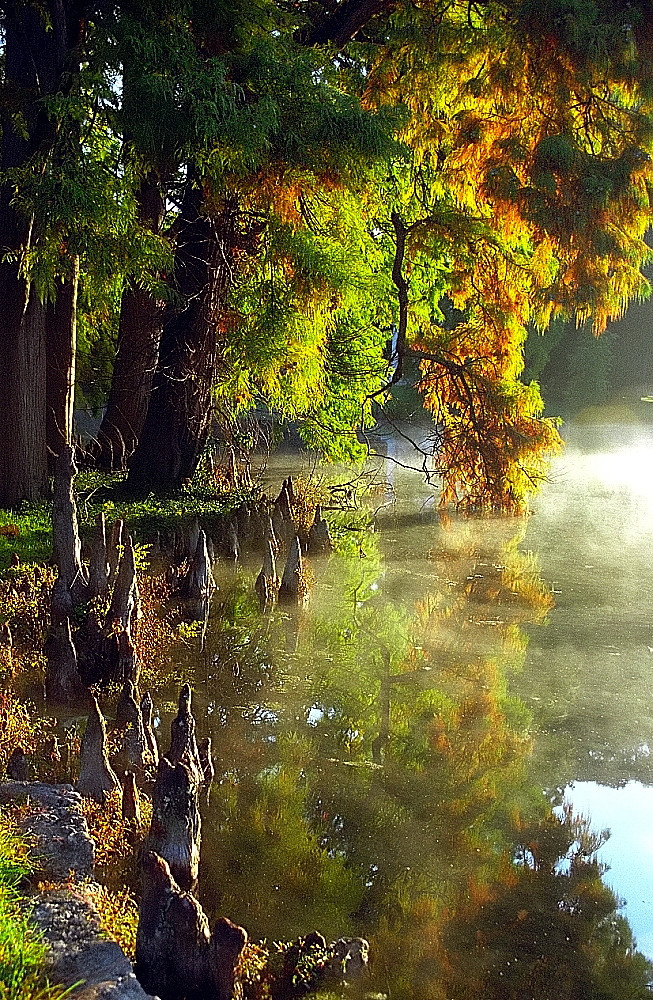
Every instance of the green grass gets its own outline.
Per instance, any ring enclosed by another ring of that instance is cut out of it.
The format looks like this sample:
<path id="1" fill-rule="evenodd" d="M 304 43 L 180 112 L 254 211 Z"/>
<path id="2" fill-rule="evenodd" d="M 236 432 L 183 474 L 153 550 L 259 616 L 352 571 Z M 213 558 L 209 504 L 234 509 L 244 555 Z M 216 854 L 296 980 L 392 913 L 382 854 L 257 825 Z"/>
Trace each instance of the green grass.
<path id="1" fill-rule="evenodd" d="M 51 504 L 42 503 L 37 505 L 24 504 L 16 510 L 0 510 L 0 570 L 6 569 L 10 564 L 12 554 L 16 551 L 22 563 L 45 563 L 50 557 L 52 548 L 51 533 Z"/>
<path id="2" fill-rule="evenodd" d="M 209 530 L 244 500 L 250 500 L 253 490 L 236 490 L 228 492 L 213 492 L 201 478 L 187 487 L 167 496 L 132 499 L 125 495 L 122 475 L 112 476 L 95 472 L 85 472 L 78 475 L 75 482 L 79 523 L 82 536 L 89 536 L 99 512 L 103 510 L 108 521 L 122 518 L 136 541 L 150 542 L 157 531 L 167 535 L 180 527 L 188 527 L 196 516 Z M 0 573 L 9 567 L 13 553 L 17 554 L 22 563 L 41 563 L 50 560 L 52 549 L 51 520 L 51 503 L 23 504 L 15 510 L 0 510 Z"/>
<path id="3" fill-rule="evenodd" d="M 29 922 L 27 904 L 20 894 L 20 883 L 29 873 L 31 869 L 25 844 L 4 817 L 0 814 L 0 1000 L 56 1000 L 66 995 L 67 991 L 60 987 L 52 987 L 42 978 L 46 949 L 41 937 Z"/>

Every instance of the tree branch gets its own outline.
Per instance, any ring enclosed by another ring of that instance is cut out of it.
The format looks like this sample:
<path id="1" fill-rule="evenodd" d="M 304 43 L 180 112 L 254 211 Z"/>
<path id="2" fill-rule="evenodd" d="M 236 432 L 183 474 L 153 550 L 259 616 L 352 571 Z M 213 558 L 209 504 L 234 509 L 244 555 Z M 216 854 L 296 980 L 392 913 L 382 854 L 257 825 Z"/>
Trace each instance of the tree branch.
<path id="1" fill-rule="evenodd" d="M 296 33 L 295 40 L 301 44 L 309 46 L 332 43 L 341 48 L 354 38 L 357 33 L 373 18 L 379 14 L 393 11 L 396 5 L 396 0 L 344 0 L 339 6 L 320 23 L 308 26 Z"/>

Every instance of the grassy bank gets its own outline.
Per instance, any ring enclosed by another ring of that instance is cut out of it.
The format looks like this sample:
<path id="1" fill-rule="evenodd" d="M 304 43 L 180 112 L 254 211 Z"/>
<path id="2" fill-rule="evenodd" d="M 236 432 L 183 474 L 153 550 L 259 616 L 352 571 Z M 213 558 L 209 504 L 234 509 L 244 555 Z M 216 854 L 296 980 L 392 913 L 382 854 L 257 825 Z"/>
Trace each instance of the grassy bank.
<path id="1" fill-rule="evenodd" d="M 21 895 L 20 886 L 31 870 L 25 842 L 18 835 L 8 817 L 0 813 L 0 1000 L 59 1000 L 68 992 L 59 987 L 53 987 L 48 984 L 43 975 L 45 960 L 45 945 L 29 921 L 29 902 Z"/>
<path id="2" fill-rule="evenodd" d="M 145 544 L 154 538 L 157 532 L 166 537 L 180 527 L 187 527 L 197 517 L 210 529 L 212 522 L 218 522 L 244 500 L 249 500 L 254 492 L 251 488 L 235 489 L 222 479 L 209 479 L 205 473 L 197 476 L 188 486 L 166 496 L 130 497 L 125 493 L 123 474 L 113 475 L 82 471 L 76 478 L 75 485 L 80 531 L 82 538 L 90 533 L 99 513 L 104 512 L 108 521 L 123 519 L 135 540 Z M 13 510 L 0 509 L 0 573 L 8 569 L 15 552 L 21 563 L 46 563 L 52 554 L 51 502 L 24 504 Z"/>

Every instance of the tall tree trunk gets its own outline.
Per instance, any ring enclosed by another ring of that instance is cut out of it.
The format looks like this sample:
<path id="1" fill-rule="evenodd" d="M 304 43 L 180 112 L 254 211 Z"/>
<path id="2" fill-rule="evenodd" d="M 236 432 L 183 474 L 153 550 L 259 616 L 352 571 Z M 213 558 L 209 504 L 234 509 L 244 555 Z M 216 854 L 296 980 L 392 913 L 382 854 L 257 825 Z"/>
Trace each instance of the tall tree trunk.
<path id="1" fill-rule="evenodd" d="M 47 336 L 46 341 L 46 430 L 49 471 L 53 476 L 57 458 L 65 446 L 72 443 L 75 383 L 77 307 L 79 276 L 79 258 L 74 260 L 73 273 L 59 288 L 56 300 L 47 306 L 46 315 Z"/>
<path id="2" fill-rule="evenodd" d="M 153 377 L 157 362 L 163 322 L 163 310 L 161 304 L 145 289 L 134 287 L 126 290 L 122 298 L 117 349 L 107 407 L 98 435 L 94 456 L 99 467 L 111 470 L 123 470 L 135 449 L 145 420 Z M 142 183 L 139 193 L 139 221 L 156 233 L 160 232 L 164 213 L 164 202 L 161 181 L 153 171 Z"/>
<path id="3" fill-rule="evenodd" d="M 23 500 L 35 500 L 44 496 L 47 489 L 47 468 L 45 422 L 45 310 L 39 299 L 8 263 L 0 266 L 0 300 L 3 304 L 4 317 L 2 350 L 0 354 L 0 410 L 3 425 L 0 431 L 0 506 L 13 507 Z"/>
<path id="4" fill-rule="evenodd" d="M 232 276 L 233 252 L 237 238 L 237 205 L 235 200 L 226 203 L 216 218 L 201 213 L 203 197 L 198 180 L 189 172 L 175 257 L 175 284 L 185 306 L 169 313 L 164 322 L 158 365 L 154 377 L 148 410 L 142 434 L 130 466 L 128 485 L 135 492 L 163 491 L 179 487 L 194 471 L 209 433 L 211 418 L 211 391 L 219 355 L 218 320 L 224 308 Z"/>
<path id="5" fill-rule="evenodd" d="M 2 305 L 2 348 L 0 362 L 0 506 L 14 506 L 23 499 L 34 500 L 44 495 L 47 488 L 46 413 L 46 311 L 33 286 L 21 275 L 20 259 L 34 238 L 32 222 L 19 213 L 12 203 L 14 192 L 11 183 L 5 183 L 0 190 L 0 253 L 8 258 L 0 263 L 0 301 Z M 47 148 L 54 138 L 54 128 L 42 100 L 60 90 L 63 72 L 71 70 L 69 57 L 80 36 L 83 15 L 80 7 L 74 14 L 58 0 L 38 6 L 15 1 L 4 5 L 5 56 L 4 79 L 12 94 L 22 98 L 20 119 L 11 101 L 0 111 L 0 125 L 2 130 L 1 165 L 3 171 L 24 166 L 37 151 Z"/>

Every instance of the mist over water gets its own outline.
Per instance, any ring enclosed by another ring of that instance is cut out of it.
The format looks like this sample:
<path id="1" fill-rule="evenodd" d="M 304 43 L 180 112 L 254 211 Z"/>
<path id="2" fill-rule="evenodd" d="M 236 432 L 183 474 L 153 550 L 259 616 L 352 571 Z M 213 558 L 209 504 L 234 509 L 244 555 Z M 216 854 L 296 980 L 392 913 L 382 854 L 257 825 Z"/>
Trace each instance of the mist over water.
<path id="1" fill-rule="evenodd" d="M 653 957 L 653 846 L 651 816 L 653 805 L 653 553 L 653 432 L 642 427 L 580 427 L 570 427 L 566 452 L 554 465 L 550 483 L 534 503 L 535 513 L 529 523 L 524 543 L 538 552 L 542 576 L 553 587 L 556 605 L 544 629 L 528 628 L 530 643 L 523 673 L 516 687 L 531 707 L 538 728 L 533 755 L 544 786 L 590 817 L 594 830 L 610 829 L 611 834 L 598 856 L 609 868 L 604 880 L 626 901 L 625 911 L 641 950 Z"/>
<path id="2" fill-rule="evenodd" d="M 590 995 L 600 978 L 601 954 L 636 978 L 628 932 L 599 876 L 622 898 L 640 949 L 653 958 L 653 842 L 652 838 L 653 658 L 653 435 L 623 427 L 568 428 L 569 443 L 528 518 L 440 518 L 433 488 L 400 464 L 375 465 L 366 471 L 374 528 L 363 528 L 360 510 L 334 514 L 339 552 L 311 562 L 312 592 L 306 609 L 261 615 L 252 593 L 258 558 L 236 569 L 218 565 L 219 591 L 202 655 L 192 654 L 185 672 L 193 677 L 200 735 L 211 734 L 220 777 L 204 819 L 200 885 L 206 907 L 244 923 L 253 938 L 290 939 L 317 927 L 328 938 L 359 933 L 371 939 L 375 989 L 394 997 L 551 996 L 556 982 L 579 976 L 578 996 Z M 303 471 L 293 461 L 265 472 L 271 492 L 286 473 Z M 614 830 L 603 846 L 573 814 L 584 815 L 593 831 Z M 598 964 L 582 971 L 576 957 L 586 947 Z M 613 983 L 603 996 L 623 996 L 629 980 Z M 410 455 L 398 446 L 394 457 L 410 465 Z"/>

